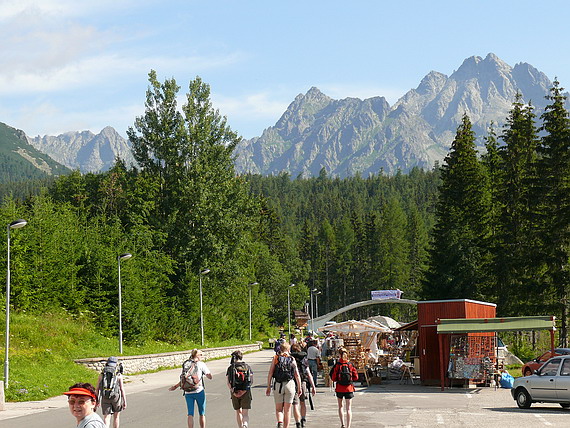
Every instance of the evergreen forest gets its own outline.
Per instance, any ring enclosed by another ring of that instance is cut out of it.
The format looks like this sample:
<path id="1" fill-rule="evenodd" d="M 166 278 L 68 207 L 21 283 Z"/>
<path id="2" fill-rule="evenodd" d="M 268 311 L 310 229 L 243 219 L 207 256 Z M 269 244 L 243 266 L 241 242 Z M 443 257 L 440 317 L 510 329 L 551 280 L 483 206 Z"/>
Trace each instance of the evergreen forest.
<path id="1" fill-rule="evenodd" d="M 100 174 L 74 172 L 49 181 L 1 184 L 0 218 L 5 225 L 16 219 L 27 219 L 27 227 L 10 231 L 12 310 L 31 313 L 58 312 L 87 315 L 107 336 L 117 336 L 119 264 L 121 273 L 124 341 L 138 344 L 152 339 L 170 342 L 200 338 L 200 283 L 203 290 L 205 336 L 214 340 L 249 337 L 249 295 L 251 291 L 254 336 L 271 332 L 275 326 L 286 326 L 288 293 L 292 309 L 303 310 L 313 290 L 320 315 L 354 302 L 370 299 L 371 290 L 400 289 L 405 299 L 473 299 L 496 303 L 498 316 L 555 315 L 560 321 L 560 342 L 566 345 L 568 312 L 570 231 L 570 118 L 564 106 L 563 90 L 555 80 L 546 110 L 537 118 L 533 106 L 518 96 L 502 129 L 489 128 L 483 154 L 479 153 L 469 117 L 464 116 L 447 157 L 430 171 L 415 168 L 408 174 L 357 176 L 342 179 L 328 176 L 324 168 L 318 177 L 235 175 L 232 152 L 240 139 L 210 102 L 210 87 L 198 77 L 190 82 L 183 106 L 178 105 L 180 87 L 173 78 L 158 82 L 155 71 L 150 72 L 144 112 L 127 132 L 138 167 L 128 166 L 118 159 L 112 169 Z M 413 305 L 387 305 L 384 314 L 403 322 L 415 319 Z M 346 318 L 362 318 L 379 311 L 368 307 L 345 314 Z M 0 243 L 0 259 L 6 260 L 6 240 Z M 131 253 L 133 258 L 119 262 L 122 253 Z"/>

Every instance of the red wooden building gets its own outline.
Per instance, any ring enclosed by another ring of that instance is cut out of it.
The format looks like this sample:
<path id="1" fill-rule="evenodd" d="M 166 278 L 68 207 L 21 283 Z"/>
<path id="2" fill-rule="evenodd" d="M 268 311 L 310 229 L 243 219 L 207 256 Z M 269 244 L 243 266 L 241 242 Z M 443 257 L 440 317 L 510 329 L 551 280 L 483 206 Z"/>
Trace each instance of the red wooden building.
<path id="1" fill-rule="evenodd" d="M 464 299 L 450 300 L 421 301 L 417 304 L 418 314 L 419 346 L 418 350 L 420 359 L 420 377 L 423 385 L 440 385 L 440 355 L 436 320 L 441 319 L 468 318 L 494 318 L 496 314 L 496 304 Z M 442 351 L 444 364 L 449 361 L 450 347 L 450 335 L 443 335 Z M 490 336 L 494 337 L 494 333 L 466 333 L 465 336 Z"/>

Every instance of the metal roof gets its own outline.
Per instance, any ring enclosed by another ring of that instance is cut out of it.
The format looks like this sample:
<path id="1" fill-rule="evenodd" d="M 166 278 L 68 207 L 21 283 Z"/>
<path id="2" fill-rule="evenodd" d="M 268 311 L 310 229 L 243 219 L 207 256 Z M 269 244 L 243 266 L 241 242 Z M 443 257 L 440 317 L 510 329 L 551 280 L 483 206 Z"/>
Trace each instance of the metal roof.
<path id="1" fill-rule="evenodd" d="M 526 317 L 483 318 L 457 319 L 437 319 L 437 334 L 460 333 L 468 333 L 486 332 L 509 331 L 544 330 L 556 330 L 555 325 L 555 316 L 528 316 Z"/>

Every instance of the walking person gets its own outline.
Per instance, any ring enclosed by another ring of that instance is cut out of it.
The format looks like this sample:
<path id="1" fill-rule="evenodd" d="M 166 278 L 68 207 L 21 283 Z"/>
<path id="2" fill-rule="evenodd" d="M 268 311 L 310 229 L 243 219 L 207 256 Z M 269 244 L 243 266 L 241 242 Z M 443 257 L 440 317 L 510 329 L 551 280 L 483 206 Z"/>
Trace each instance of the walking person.
<path id="1" fill-rule="evenodd" d="M 320 355 L 320 352 L 317 346 L 316 340 L 311 339 L 308 343 L 307 356 L 309 367 L 315 386 L 319 385 L 318 384 L 317 376 L 318 374 L 318 363 Z"/>
<path id="2" fill-rule="evenodd" d="M 97 404 L 97 397 L 95 389 L 90 383 L 76 383 L 70 387 L 68 391 L 64 392 L 63 394 L 68 396 L 68 403 L 71 414 L 76 418 L 77 424 L 77 428 L 105 428 L 105 425 L 103 421 L 95 411 Z"/>
<path id="3" fill-rule="evenodd" d="M 236 419 L 238 428 L 248 428 L 249 421 L 249 417 L 248 413 L 251 408 L 252 395 L 251 388 L 253 381 L 253 373 L 249 365 L 243 361 L 243 355 L 241 351 L 237 350 L 231 353 L 231 361 L 226 373 L 227 384 L 230 391 L 233 408 L 236 412 Z"/>
<path id="4" fill-rule="evenodd" d="M 179 382 L 168 389 L 172 391 L 181 388 L 186 401 L 188 418 L 188 428 L 194 428 L 194 409 L 196 404 L 198 408 L 200 428 L 205 428 L 206 424 L 205 412 L 206 410 L 206 398 L 203 381 L 204 376 L 211 380 L 213 377 L 205 363 L 201 361 L 202 355 L 202 351 L 195 349 L 191 352 L 191 357 L 183 363 L 182 373 Z"/>
<path id="5" fill-rule="evenodd" d="M 122 373 L 123 369 L 122 364 L 119 363 L 117 357 L 109 357 L 98 379 L 96 392 L 103 416 L 103 420 L 107 428 L 110 428 L 111 418 L 113 422 L 112 428 L 120 428 L 120 412 L 127 407 L 127 403 Z"/>
<path id="6" fill-rule="evenodd" d="M 338 407 L 338 413 L 341 423 L 341 428 L 350 428 L 351 426 L 352 413 L 351 408 L 351 400 L 354 396 L 354 392 L 355 390 L 353 382 L 358 380 L 358 373 L 356 369 L 348 359 L 348 351 L 343 348 L 339 348 L 339 361 L 334 365 L 330 376 L 332 381 L 336 382 L 335 391 L 337 397 Z M 345 414 L 343 416 L 343 398 L 344 400 Z"/>
<path id="7" fill-rule="evenodd" d="M 293 357 L 289 355 L 290 345 L 286 342 L 281 344 L 278 354 L 274 356 L 268 373 L 267 382 L 266 395 L 270 397 L 273 382 L 274 398 L 277 423 L 277 428 L 287 428 L 289 425 L 291 408 L 295 395 L 302 393 L 300 375 L 295 361 Z"/>
<path id="8" fill-rule="evenodd" d="M 294 357 L 301 379 L 301 394 L 296 394 L 293 403 L 292 408 L 296 424 L 296 428 L 304 428 L 306 425 L 306 418 L 307 410 L 306 401 L 311 399 L 310 393 L 314 397 L 316 391 L 315 386 L 309 367 L 307 357 L 307 353 L 302 350 L 300 345 L 298 343 L 291 346 L 291 356 Z"/>

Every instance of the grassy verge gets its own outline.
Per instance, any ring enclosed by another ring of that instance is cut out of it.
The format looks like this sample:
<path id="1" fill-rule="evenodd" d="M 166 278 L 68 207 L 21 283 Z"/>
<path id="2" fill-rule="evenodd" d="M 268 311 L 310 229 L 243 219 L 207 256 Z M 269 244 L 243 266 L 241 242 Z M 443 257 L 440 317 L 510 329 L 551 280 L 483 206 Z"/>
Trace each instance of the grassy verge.
<path id="1" fill-rule="evenodd" d="M 110 356 L 118 353 L 118 339 L 103 337 L 86 319 L 75 319 L 59 314 L 46 314 L 39 316 L 14 313 L 11 317 L 10 327 L 11 331 L 9 362 L 9 388 L 5 391 L 6 401 L 23 401 L 40 400 L 61 394 L 72 384 L 80 381 L 93 383 L 97 381 L 98 373 L 74 363 L 73 359 Z M 138 355 L 188 350 L 200 346 L 192 342 L 187 342 L 175 345 L 161 342 L 154 342 L 141 346 L 123 346 L 123 355 Z M 237 345 L 244 343 L 236 340 L 206 343 L 206 347 L 216 347 Z M 1 349 L 2 367 L 4 363 L 4 341 Z"/>

